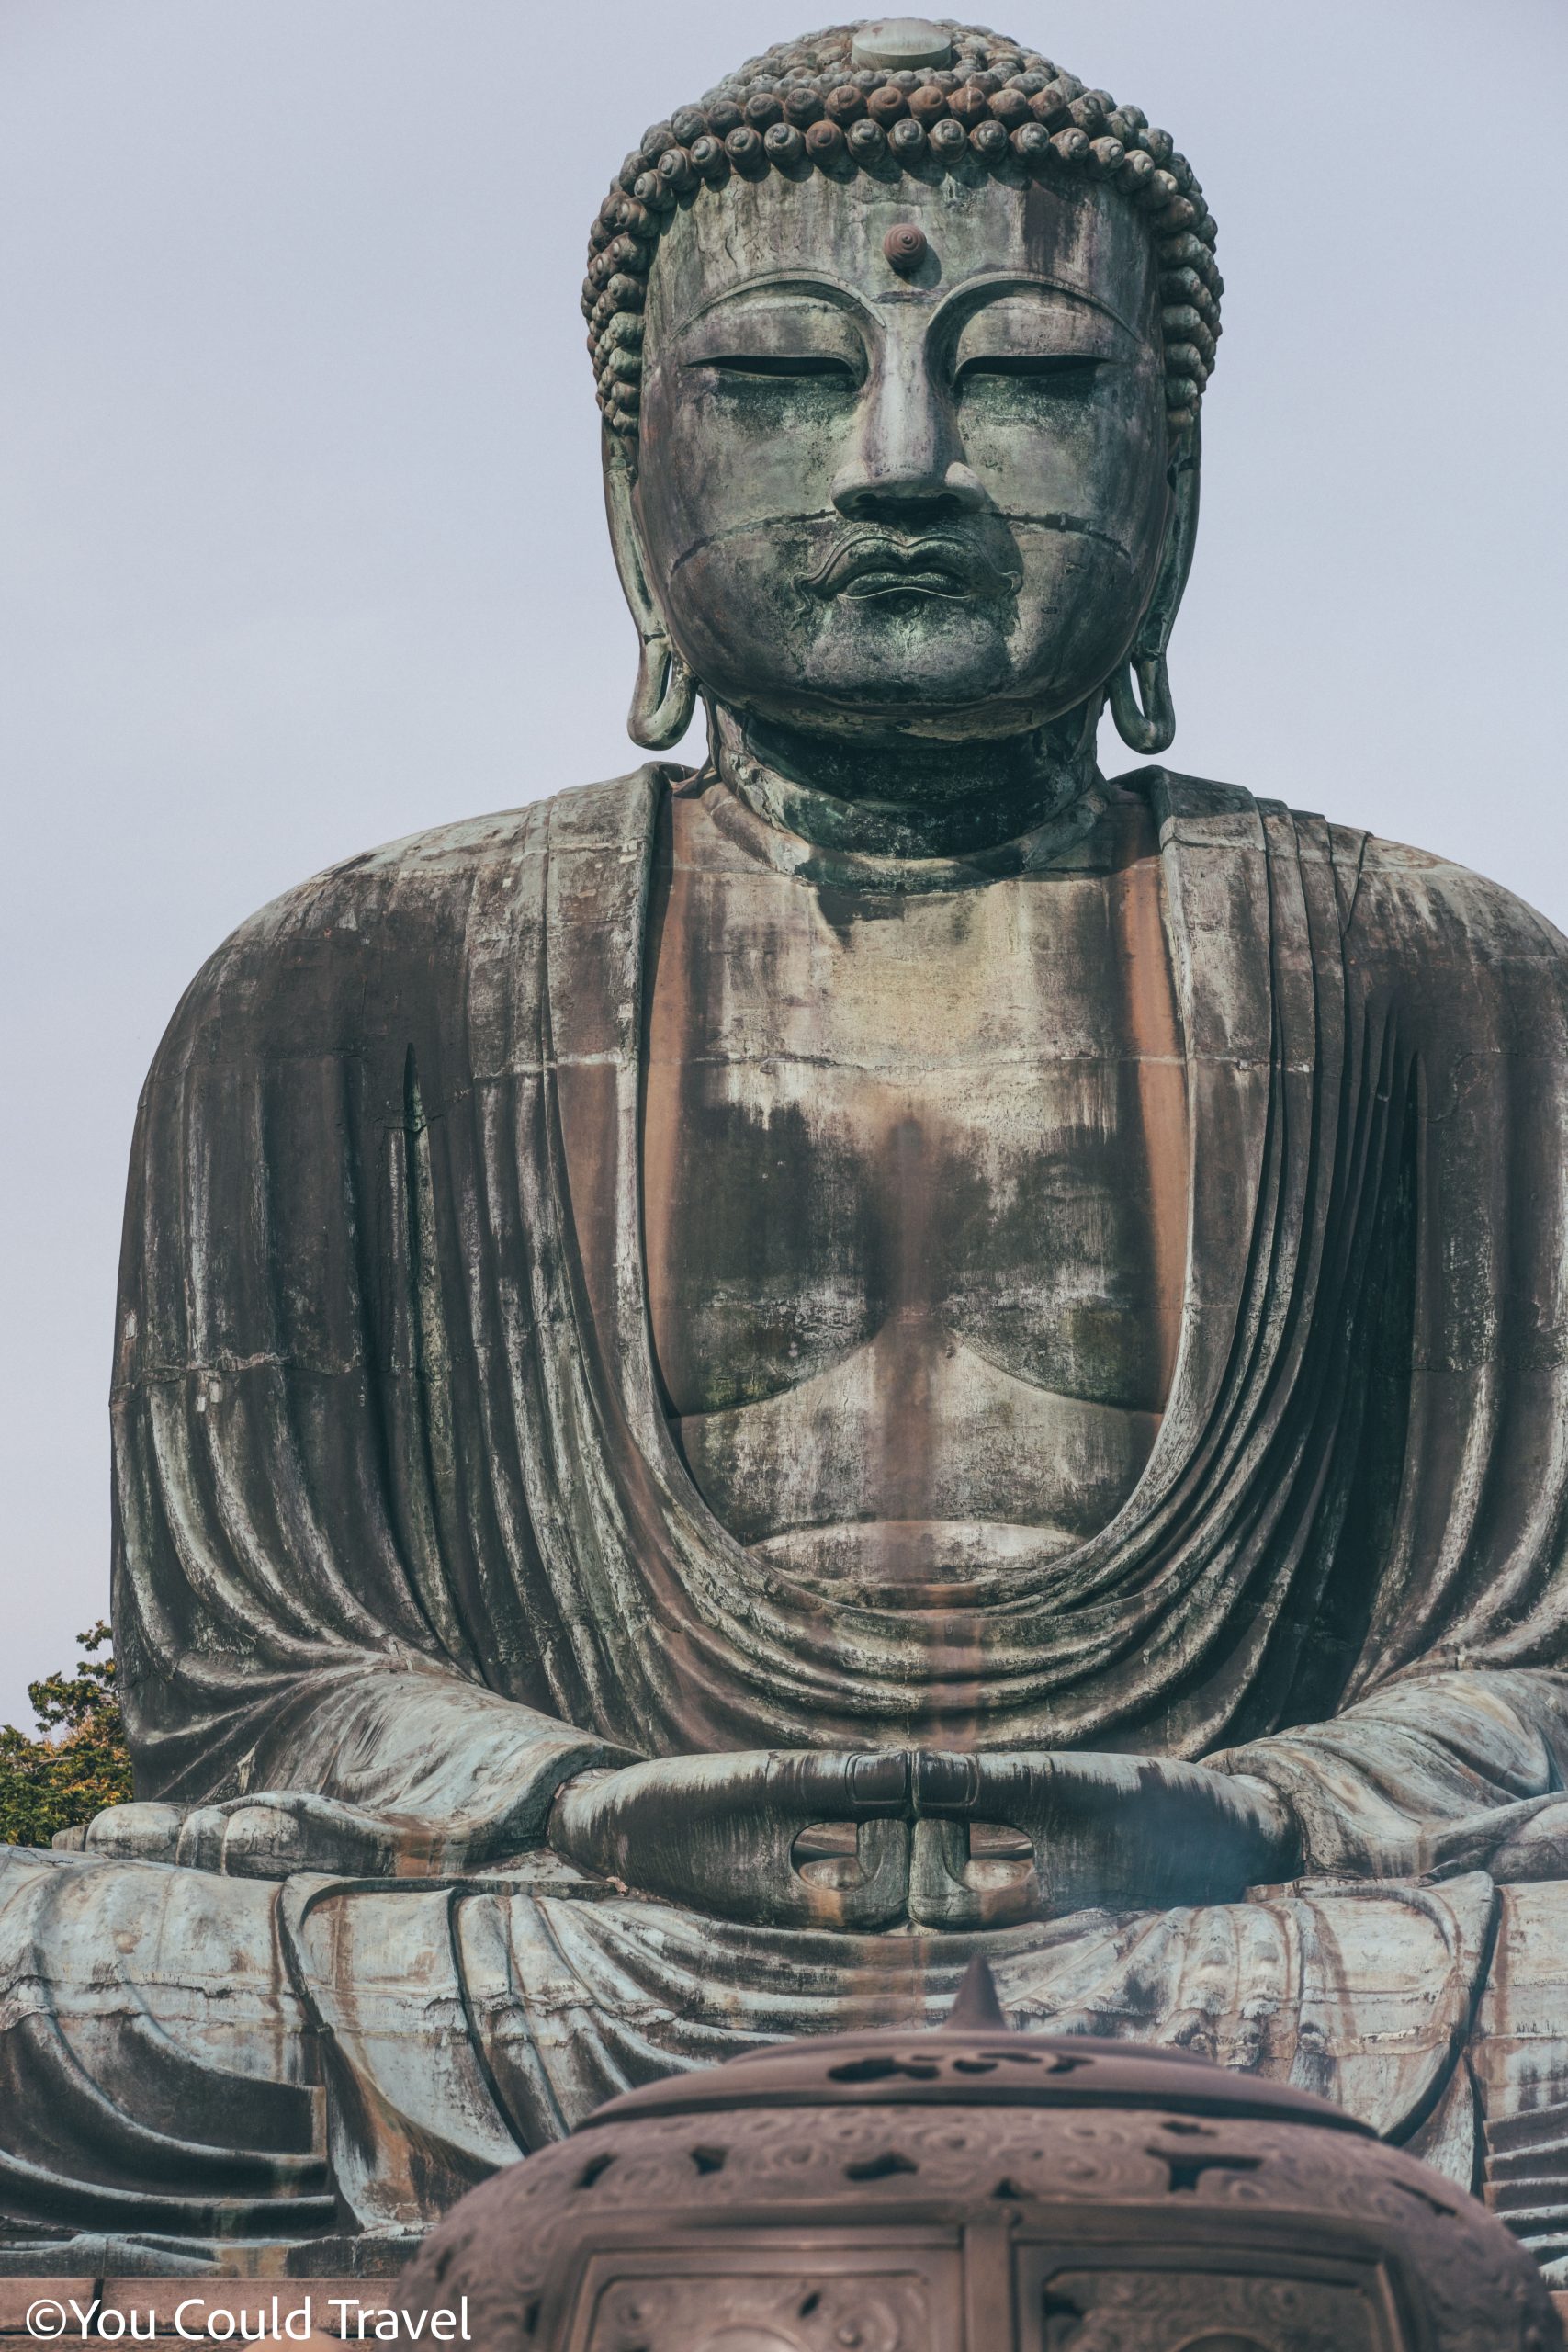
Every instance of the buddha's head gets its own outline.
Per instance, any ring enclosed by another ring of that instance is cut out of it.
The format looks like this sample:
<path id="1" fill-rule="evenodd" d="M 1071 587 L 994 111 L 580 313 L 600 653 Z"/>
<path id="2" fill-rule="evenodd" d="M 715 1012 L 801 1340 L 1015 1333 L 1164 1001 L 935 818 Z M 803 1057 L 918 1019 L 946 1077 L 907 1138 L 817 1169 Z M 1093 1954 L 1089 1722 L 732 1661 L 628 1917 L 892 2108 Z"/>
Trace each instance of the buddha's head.
<path id="1" fill-rule="evenodd" d="M 649 131 L 624 166 L 594 227 L 584 302 L 604 413 L 607 500 L 621 575 L 644 646 L 632 732 L 658 749 L 682 732 L 698 690 L 747 722 L 864 745 L 939 744 L 1091 728 L 1108 693 L 1128 741 L 1147 752 L 1169 740 L 1163 653 L 1186 577 L 1196 516 L 1199 403 L 1213 356 L 1221 288 L 1202 194 L 1167 135 L 1025 48 L 951 24 L 902 19 L 836 30 L 776 49 Z"/>

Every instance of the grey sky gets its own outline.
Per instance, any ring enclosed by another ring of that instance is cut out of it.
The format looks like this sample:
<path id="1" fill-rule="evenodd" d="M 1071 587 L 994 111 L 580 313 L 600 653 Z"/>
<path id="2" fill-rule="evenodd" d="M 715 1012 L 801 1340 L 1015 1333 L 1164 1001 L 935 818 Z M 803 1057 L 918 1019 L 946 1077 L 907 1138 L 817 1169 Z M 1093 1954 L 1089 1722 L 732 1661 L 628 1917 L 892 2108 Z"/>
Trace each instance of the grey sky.
<path id="1" fill-rule="evenodd" d="M 0 0 L 0 754 L 8 840 L 0 940 L 11 1114 L 0 1171 L 0 1719 L 26 1720 L 25 1682 L 57 1664 L 107 1599 L 107 1370 L 120 1197 L 138 1084 L 180 989 L 234 922 L 294 880 L 372 842 L 626 768 L 632 641 L 603 539 L 593 404 L 577 301 L 589 218 L 631 140 L 764 42 L 800 29 L 781 0 L 605 0 L 558 15 L 513 0 Z M 1204 526 L 1171 667 L 1180 723 L 1173 763 L 1448 852 L 1498 876 L 1568 926 L 1562 778 L 1565 304 L 1562 124 L 1568 116 L 1568 16 L 1560 0 L 1017 0 L 1005 27 L 1165 123 L 1197 166 L 1220 222 L 1228 327 L 1206 413 Z"/>

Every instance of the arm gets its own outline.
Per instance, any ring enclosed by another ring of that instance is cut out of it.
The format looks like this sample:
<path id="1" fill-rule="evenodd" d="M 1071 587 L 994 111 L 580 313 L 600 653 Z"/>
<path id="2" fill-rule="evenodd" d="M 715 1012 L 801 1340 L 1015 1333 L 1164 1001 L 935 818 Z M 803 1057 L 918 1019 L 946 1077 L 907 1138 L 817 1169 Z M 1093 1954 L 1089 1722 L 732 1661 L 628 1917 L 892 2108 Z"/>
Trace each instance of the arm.
<path id="1" fill-rule="evenodd" d="M 1372 841 L 1360 868 L 1346 949 L 1364 1003 L 1389 1007 L 1409 1079 L 1403 1189 L 1410 1298 L 1378 1331 L 1371 1396 L 1396 1485 L 1382 1512 L 1351 1501 L 1340 1568 L 1367 1620 L 1335 1715 L 1209 1756 L 1214 1769 L 1268 1782 L 1298 1822 L 1304 1871 L 1354 1878 L 1404 1877 L 1483 1867 L 1504 1877 L 1562 1874 L 1551 1827 L 1568 1761 L 1568 1489 L 1561 1435 L 1568 1403 L 1568 946 L 1539 916 L 1494 885 L 1423 853 Z"/>
<path id="2" fill-rule="evenodd" d="M 502 1696 L 423 1668 L 375 1666 L 307 1678 L 254 1760 L 246 1792 L 205 1805 L 132 1803 L 96 1816 L 85 1839 L 87 1851 L 156 1859 L 246 1875 L 278 1876 L 307 1868 L 377 1875 L 461 1872 L 500 1864 L 544 1846 L 551 1806 L 563 1783 L 585 1770 L 634 1760 L 635 1752 L 581 1732 Z"/>
<path id="3" fill-rule="evenodd" d="M 1286 1804 L 1299 1827 L 1302 1869 L 1308 1873 L 1351 1878 L 1411 1877 L 1480 1868 L 1507 1878 L 1559 1874 L 1552 1865 L 1563 1826 L 1549 1818 L 1561 1799 L 1568 1754 L 1568 1677 L 1545 1669 L 1490 1671 L 1415 1670 L 1359 1701 L 1329 1723 L 1280 1733 L 1210 1758 L 1213 1769 L 1266 1782 Z"/>
<path id="4" fill-rule="evenodd" d="M 473 1068 L 468 937 L 476 898 L 504 872 L 507 910 L 528 904 L 526 828 L 503 820 L 494 842 L 389 854 L 295 892 L 243 927 L 188 990 L 155 1059 L 141 1107 L 127 1202 L 115 1389 L 117 1644 L 139 1795 L 185 1813 L 273 1792 L 320 1830 L 332 1806 L 394 1826 L 350 1849 L 456 1865 L 537 1843 L 554 1789 L 571 1774 L 637 1752 L 592 1724 L 529 1519 L 525 1447 L 504 1368 L 528 1349 L 526 1313 L 500 1273 L 477 1300 L 472 1275 L 490 1212 L 481 1114 L 525 1118 L 527 1072 L 500 1071 L 484 1098 Z M 521 995 L 528 987 L 525 945 L 508 941 Z M 199 1826 L 185 1842 L 205 1860 L 212 1835 Z M 107 1820 L 92 1843 L 135 1831 Z"/>

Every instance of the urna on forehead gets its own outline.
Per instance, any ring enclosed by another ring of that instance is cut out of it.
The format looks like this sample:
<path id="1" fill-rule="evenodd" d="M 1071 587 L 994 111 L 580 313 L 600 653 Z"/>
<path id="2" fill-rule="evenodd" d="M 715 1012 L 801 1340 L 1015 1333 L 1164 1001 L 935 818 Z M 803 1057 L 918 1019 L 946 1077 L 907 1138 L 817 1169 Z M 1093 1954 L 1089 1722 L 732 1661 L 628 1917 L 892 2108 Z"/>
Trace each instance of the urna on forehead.
<path id="1" fill-rule="evenodd" d="M 998 184 L 1025 196 L 1037 187 L 1081 197 L 1090 187 L 1137 220 L 1159 263 L 1168 415 L 1176 435 L 1193 424 L 1215 358 L 1223 284 L 1213 255 L 1217 230 L 1196 177 L 1167 131 L 1150 125 L 1143 111 L 1084 83 L 1032 47 L 946 19 L 884 18 L 829 29 L 777 45 L 646 131 L 611 187 L 593 225 L 582 301 L 601 408 L 611 433 L 635 441 L 640 401 L 643 311 L 662 234 L 681 212 L 722 198 L 738 185 L 773 183 L 806 193 L 831 181 L 889 193 Z"/>

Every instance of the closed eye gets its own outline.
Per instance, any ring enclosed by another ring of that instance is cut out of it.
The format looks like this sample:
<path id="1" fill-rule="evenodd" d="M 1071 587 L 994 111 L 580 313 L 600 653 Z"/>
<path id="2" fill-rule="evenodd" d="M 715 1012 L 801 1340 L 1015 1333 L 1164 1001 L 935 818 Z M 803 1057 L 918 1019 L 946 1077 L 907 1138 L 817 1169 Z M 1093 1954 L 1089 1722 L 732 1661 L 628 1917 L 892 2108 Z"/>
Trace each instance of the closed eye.
<path id="1" fill-rule="evenodd" d="M 1013 378 L 1070 385 L 1089 385 L 1100 372 L 1118 364 L 1113 360 L 1099 355 L 1069 353 L 978 355 L 963 361 L 956 374 L 960 385 L 978 377 Z"/>
<path id="2" fill-rule="evenodd" d="M 836 356 L 804 354 L 730 354 L 707 356 L 696 364 L 732 377 L 768 379 L 807 379 L 835 381 L 851 390 L 859 382 L 856 372 L 847 360 Z"/>

